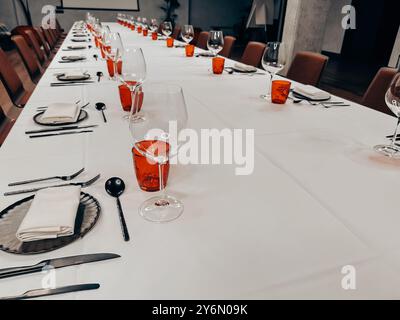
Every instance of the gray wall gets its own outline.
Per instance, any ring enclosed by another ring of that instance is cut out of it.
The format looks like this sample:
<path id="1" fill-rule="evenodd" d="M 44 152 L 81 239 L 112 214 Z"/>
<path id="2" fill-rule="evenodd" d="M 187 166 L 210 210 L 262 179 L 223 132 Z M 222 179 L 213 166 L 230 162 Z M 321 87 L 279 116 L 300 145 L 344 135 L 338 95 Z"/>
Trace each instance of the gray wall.
<path id="1" fill-rule="evenodd" d="M 400 55 L 400 27 L 399 29 L 395 43 L 391 57 L 390 61 L 389 66 L 394 68 L 397 67 L 398 60 Z"/>
<path id="2" fill-rule="evenodd" d="M 158 7 L 165 2 L 162 0 L 139 0 L 140 8 L 140 12 L 127 12 L 128 14 L 135 15 L 141 15 L 150 18 L 154 17 L 160 19 L 162 19 L 163 11 Z M 12 4 L 13 0 L 0 0 L 0 21 L 4 21 L 8 25 L 10 29 L 18 25 L 18 22 L 15 16 Z M 48 5 L 59 5 L 61 0 L 29 0 L 30 8 L 34 24 L 37 25 L 41 24 L 42 16 L 41 11 L 43 6 Z M 65 10 L 63 14 L 59 14 L 58 18 L 61 24 L 65 29 L 69 29 L 72 25 L 74 21 L 83 20 L 86 12 L 83 10 Z M 188 20 L 188 0 L 180 0 L 181 6 L 177 11 L 179 24 L 185 24 Z M 92 13 L 98 17 L 103 21 L 115 21 L 117 12 L 103 11 L 93 11 Z M 25 20 L 20 19 L 19 24 L 25 24 Z M 19 9 L 18 16 L 22 17 L 23 15 Z"/>

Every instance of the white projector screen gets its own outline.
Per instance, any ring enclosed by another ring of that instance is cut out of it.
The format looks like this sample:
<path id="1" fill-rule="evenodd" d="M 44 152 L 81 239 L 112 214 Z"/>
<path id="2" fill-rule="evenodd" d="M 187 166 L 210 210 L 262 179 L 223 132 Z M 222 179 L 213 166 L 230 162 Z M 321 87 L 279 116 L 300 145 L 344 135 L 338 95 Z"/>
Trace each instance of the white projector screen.
<path id="1" fill-rule="evenodd" d="M 95 9 L 99 10 L 103 9 L 108 10 L 130 10 L 139 11 L 139 0 L 62 0 L 61 3 L 64 8 L 90 9 Z"/>

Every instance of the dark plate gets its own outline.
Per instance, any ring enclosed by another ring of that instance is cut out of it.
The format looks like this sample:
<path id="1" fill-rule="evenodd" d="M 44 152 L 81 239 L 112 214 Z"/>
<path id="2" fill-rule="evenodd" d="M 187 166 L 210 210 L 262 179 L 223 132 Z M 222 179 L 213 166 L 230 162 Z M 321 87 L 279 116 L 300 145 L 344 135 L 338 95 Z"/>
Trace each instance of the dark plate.
<path id="1" fill-rule="evenodd" d="M 78 47 L 67 46 L 67 49 L 74 50 L 82 50 L 88 48 L 85 46 L 78 46 L 80 47 L 76 46 Z"/>
<path id="2" fill-rule="evenodd" d="M 328 101 L 332 98 L 331 97 L 330 95 L 329 98 L 323 99 L 312 99 L 308 97 L 302 95 L 294 91 L 292 91 L 292 94 L 294 98 L 299 99 L 306 100 L 312 102 L 321 102 Z"/>
<path id="3" fill-rule="evenodd" d="M 49 252 L 63 247 L 74 242 L 79 239 L 84 237 L 95 225 L 101 213 L 101 207 L 99 203 L 95 198 L 88 194 L 81 192 L 81 199 L 75 223 L 75 232 L 72 236 L 29 242 L 21 242 L 16 236 L 17 231 L 24 218 L 27 213 L 34 198 L 34 196 L 27 197 L 11 205 L 0 213 L 0 250 L 10 253 L 24 255 L 28 255 L 39 254 Z"/>
<path id="4" fill-rule="evenodd" d="M 59 81 L 63 81 L 67 82 L 72 81 L 83 81 L 88 80 L 92 77 L 88 74 L 84 74 L 80 77 L 76 77 L 72 78 L 71 77 L 67 78 L 66 79 L 65 74 L 61 74 L 63 75 L 58 75 L 57 78 Z"/>
<path id="5" fill-rule="evenodd" d="M 33 119 L 35 123 L 40 125 L 47 126 L 53 126 L 51 127 L 61 126 L 79 123 L 83 121 L 88 118 L 88 114 L 85 110 L 81 110 L 80 114 L 77 121 L 75 122 L 69 122 L 53 124 L 44 123 L 41 121 L 41 117 L 44 113 L 44 111 L 39 113 L 35 115 Z"/>

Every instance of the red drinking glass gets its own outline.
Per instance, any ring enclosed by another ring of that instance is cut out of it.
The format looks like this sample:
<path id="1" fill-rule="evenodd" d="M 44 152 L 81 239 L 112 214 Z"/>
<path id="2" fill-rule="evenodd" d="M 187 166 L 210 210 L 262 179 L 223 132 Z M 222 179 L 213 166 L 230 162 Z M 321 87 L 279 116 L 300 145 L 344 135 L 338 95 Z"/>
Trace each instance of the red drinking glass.
<path id="1" fill-rule="evenodd" d="M 158 33 L 157 32 L 153 32 L 152 35 L 152 40 L 157 40 L 158 38 Z"/>
<path id="2" fill-rule="evenodd" d="M 220 57 L 216 57 L 212 59 L 213 73 L 216 74 L 222 74 L 224 70 L 225 63 L 225 59 Z"/>
<path id="3" fill-rule="evenodd" d="M 138 26 L 137 31 L 140 35 L 141 34 L 143 30 L 143 27 L 142 26 Z"/>
<path id="4" fill-rule="evenodd" d="M 272 96 L 271 94 L 272 99 L 272 103 L 279 104 L 285 104 L 288 98 L 290 91 L 291 86 L 291 82 L 290 81 L 280 80 L 276 80 L 272 82 Z"/>
<path id="5" fill-rule="evenodd" d="M 137 179 L 139 186 L 143 191 L 152 192 L 160 191 L 160 171 L 162 172 L 163 188 L 166 188 L 170 166 L 169 161 L 161 165 L 150 158 L 155 157 L 168 157 L 170 147 L 168 143 L 157 140 L 148 140 L 136 143 L 136 144 L 132 151 L 133 153 L 134 166 Z M 160 170 L 159 166 L 163 167 Z M 150 155 L 148 157 L 144 154 Z"/>
<path id="6" fill-rule="evenodd" d="M 185 48 L 186 56 L 189 57 L 193 57 L 194 55 L 195 50 L 195 46 L 190 44 L 188 44 L 188 46 L 187 44 Z"/>
<path id="7" fill-rule="evenodd" d="M 170 37 L 167 39 L 167 47 L 170 48 L 174 47 L 174 38 Z"/>
<path id="8" fill-rule="evenodd" d="M 146 37 L 148 36 L 148 29 L 144 29 L 143 32 L 143 36 Z"/>
<path id="9" fill-rule="evenodd" d="M 132 96 L 131 92 L 129 88 L 126 84 L 123 84 L 119 86 L 119 91 L 120 99 L 122 107 L 125 112 L 130 112 L 132 107 Z M 135 99 L 134 107 L 137 108 L 137 111 L 133 112 L 136 113 L 140 111 L 143 105 L 144 95 L 142 88 L 138 88 L 138 94 L 135 98 Z M 129 81 L 128 84 L 132 86 L 136 85 L 137 82 L 133 81 Z"/>

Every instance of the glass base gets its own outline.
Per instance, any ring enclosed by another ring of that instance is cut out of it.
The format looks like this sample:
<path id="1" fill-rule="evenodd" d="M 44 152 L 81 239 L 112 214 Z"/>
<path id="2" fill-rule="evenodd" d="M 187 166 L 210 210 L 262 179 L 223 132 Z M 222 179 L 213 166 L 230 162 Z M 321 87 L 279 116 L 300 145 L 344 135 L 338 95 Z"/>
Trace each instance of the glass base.
<path id="1" fill-rule="evenodd" d="M 392 158 L 400 158 L 400 148 L 396 146 L 388 145 L 379 145 L 374 147 L 374 150 L 379 153 L 385 156 Z"/>
<path id="2" fill-rule="evenodd" d="M 266 94 L 263 94 L 265 95 L 261 95 L 260 98 L 264 100 L 269 100 L 269 102 L 272 98 L 273 97 L 269 94 L 270 95 Z"/>
<path id="3" fill-rule="evenodd" d="M 184 210 L 184 205 L 180 201 L 173 197 L 167 195 L 165 196 L 159 196 L 151 198 L 143 203 L 139 209 L 139 214 L 145 219 L 151 222 L 161 223 L 165 223 L 170 222 L 175 220 L 181 216 Z"/>
<path id="4" fill-rule="evenodd" d="M 146 117 L 145 114 L 141 113 L 142 114 L 137 114 L 132 117 L 132 121 L 131 119 L 131 118 L 130 114 L 125 115 L 123 118 L 124 119 L 129 120 L 127 121 L 131 121 L 134 123 L 141 123 L 145 121 L 146 121 Z"/>

